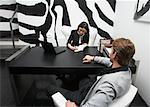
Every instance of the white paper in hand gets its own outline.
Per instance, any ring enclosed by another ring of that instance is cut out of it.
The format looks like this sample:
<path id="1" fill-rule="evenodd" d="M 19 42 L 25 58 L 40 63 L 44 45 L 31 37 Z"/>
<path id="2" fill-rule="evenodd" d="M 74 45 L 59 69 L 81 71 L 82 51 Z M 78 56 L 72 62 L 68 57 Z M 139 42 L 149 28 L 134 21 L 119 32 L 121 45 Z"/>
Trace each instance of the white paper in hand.
<path id="1" fill-rule="evenodd" d="M 66 103 L 67 101 L 63 95 L 59 92 L 58 92 L 54 94 L 53 93 L 52 98 L 56 107 L 66 107 Z"/>

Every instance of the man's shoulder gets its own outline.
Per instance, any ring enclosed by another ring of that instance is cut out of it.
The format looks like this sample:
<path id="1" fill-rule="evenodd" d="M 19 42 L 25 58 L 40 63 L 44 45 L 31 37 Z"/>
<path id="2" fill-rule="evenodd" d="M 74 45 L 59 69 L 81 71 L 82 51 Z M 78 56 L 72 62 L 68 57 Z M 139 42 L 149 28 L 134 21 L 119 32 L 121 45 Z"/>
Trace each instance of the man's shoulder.
<path id="1" fill-rule="evenodd" d="M 129 71 L 121 71 L 119 72 L 112 73 L 108 74 L 105 74 L 103 77 L 105 80 L 110 81 L 112 82 L 113 80 L 113 82 L 121 80 L 128 80 L 132 77 L 131 76 Z"/>

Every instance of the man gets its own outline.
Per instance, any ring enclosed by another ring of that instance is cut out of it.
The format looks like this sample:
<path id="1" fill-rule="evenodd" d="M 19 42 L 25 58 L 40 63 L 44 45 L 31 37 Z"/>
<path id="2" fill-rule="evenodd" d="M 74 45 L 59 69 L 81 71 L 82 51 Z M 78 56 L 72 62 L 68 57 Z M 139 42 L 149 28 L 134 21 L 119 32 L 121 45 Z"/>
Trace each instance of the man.
<path id="1" fill-rule="evenodd" d="M 74 107 L 78 106 L 85 107 L 107 107 L 110 102 L 116 98 L 121 96 L 125 94 L 128 90 L 131 84 L 131 72 L 129 68 L 128 69 L 128 64 L 135 52 L 135 48 L 133 43 L 128 39 L 122 38 L 121 38 L 114 40 L 112 43 L 111 53 L 109 55 L 110 58 L 101 57 L 97 56 L 93 56 L 87 55 L 83 58 L 83 63 L 89 63 L 93 61 L 104 64 L 108 67 L 103 70 L 103 74 L 102 76 L 98 76 L 99 78 L 94 83 L 92 79 L 87 81 L 81 81 L 82 84 L 80 85 L 82 86 L 78 91 L 72 92 L 68 91 L 64 89 L 61 89 L 49 87 L 49 89 L 55 90 L 55 92 L 60 91 L 66 98 L 70 100 L 71 101 L 67 101 L 66 106 L 67 107 Z M 51 92 L 49 91 L 48 91 L 49 93 Z"/>

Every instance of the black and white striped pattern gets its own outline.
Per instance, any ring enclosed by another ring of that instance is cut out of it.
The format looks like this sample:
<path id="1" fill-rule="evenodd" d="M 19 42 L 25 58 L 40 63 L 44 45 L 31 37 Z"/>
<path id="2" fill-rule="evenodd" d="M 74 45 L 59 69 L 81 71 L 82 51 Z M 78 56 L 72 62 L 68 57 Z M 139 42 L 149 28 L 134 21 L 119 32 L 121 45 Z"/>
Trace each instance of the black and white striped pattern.
<path id="1" fill-rule="evenodd" d="M 111 35 L 113 31 L 113 27 L 114 21 L 113 23 L 115 12 L 115 10 L 116 0 L 16 0 L 18 6 L 18 10 L 17 17 L 15 15 L 14 24 L 17 23 L 17 18 L 18 20 L 20 33 L 26 38 L 27 37 L 28 38 L 37 37 L 41 35 L 46 38 L 54 40 L 61 37 L 58 36 L 63 36 L 58 33 L 59 28 L 61 30 L 61 26 L 65 25 L 70 26 L 76 28 L 80 22 L 85 21 L 89 23 L 90 27 L 94 27 L 97 31 L 100 36 L 103 37 L 108 38 L 112 38 Z M 0 11 L 1 13 L 10 12 L 9 15 L 15 8 L 15 1 L 11 2 L 13 3 L 8 2 L 8 0 L 3 0 L 3 1 L 0 5 Z M 10 18 L 11 15 L 8 16 L 4 14 L 0 14 L 0 18 L 2 23 L 8 22 Z M 0 25 L 0 32 L 7 31 L 9 31 L 9 27 L 3 27 L 3 29 L 1 23 Z M 16 28 L 14 25 L 14 29 L 18 29 L 17 25 Z"/>
<path id="2" fill-rule="evenodd" d="M 10 32 L 10 26 L 9 22 L 13 14 L 15 9 L 16 9 L 16 1 L 14 0 L 1 0 L 0 3 L 0 39 L 2 38 L 6 40 L 6 39 L 11 37 Z M 15 15 L 14 18 L 12 25 L 13 26 L 13 30 L 15 35 L 18 34 L 19 34 L 18 23 L 17 19 L 17 15 Z"/>

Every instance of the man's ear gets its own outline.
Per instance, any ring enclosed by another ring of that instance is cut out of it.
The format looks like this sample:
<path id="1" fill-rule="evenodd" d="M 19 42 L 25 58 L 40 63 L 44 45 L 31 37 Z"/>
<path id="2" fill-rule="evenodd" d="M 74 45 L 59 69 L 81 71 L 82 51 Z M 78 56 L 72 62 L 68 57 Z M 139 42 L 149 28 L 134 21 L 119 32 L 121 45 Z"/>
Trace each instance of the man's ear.
<path id="1" fill-rule="evenodd" d="M 113 56 L 112 54 L 113 59 L 117 58 L 116 55 L 118 54 L 115 52 L 113 52 Z"/>

